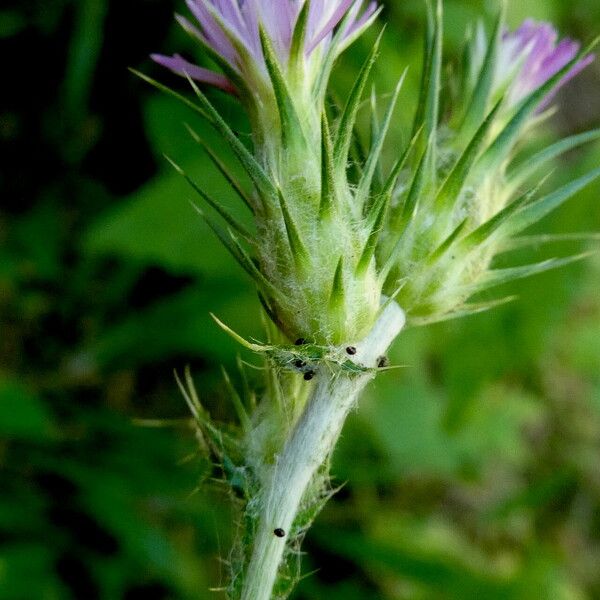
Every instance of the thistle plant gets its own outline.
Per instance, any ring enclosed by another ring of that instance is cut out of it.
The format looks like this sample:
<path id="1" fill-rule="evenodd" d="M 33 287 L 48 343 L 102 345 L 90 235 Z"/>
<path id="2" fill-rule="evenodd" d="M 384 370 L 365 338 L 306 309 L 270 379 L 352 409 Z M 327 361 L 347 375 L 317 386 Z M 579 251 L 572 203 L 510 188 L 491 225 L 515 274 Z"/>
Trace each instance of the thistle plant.
<path id="1" fill-rule="evenodd" d="M 381 7 L 358 0 L 282 0 L 275 7 L 263 0 L 186 0 L 194 21 L 176 17 L 183 29 L 198 42 L 219 72 L 198 67 L 179 56 L 153 56 L 154 60 L 188 80 L 194 94 L 192 100 L 140 74 L 142 78 L 191 106 L 223 137 L 248 175 L 253 187 L 246 189 L 195 132 L 190 131 L 254 216 L 254 228 L 251 232 L 176 164 L 172 164 L 191 184 L 207 208 L 196 208 L 256 286 L 265 321 L 265 341 L 248 341 L 214 317 L 221 328 L 264 361 L 264 378 L 255 390 L 236 391 L 226 373 L 224 377 L 240 422 L 233 428 L 214 423 L 200 402 L 189 374 L 178 383 L 194 415 L 200 441 L 230 488 L 239 508 L 238 541 L 228 559 L 231 569 L 227 594 L 232 600 L 286 599 L 299 577 L 299 548 L 304 534 L 330 495 L 329 460 L 344 422 L 366 384 L 389 365 L 385 353 L 402 329 L 490 309 L 505 299 L 482 302 L 477 296 L 495 286 L 578 260 L 580 255 L 509 268 L 494 268 L 494 258 L 505 251 L 549 238 L 524 235 L 526 230 L 600 176 L 600 168 L 549 193 L 539 181 L 552 160 L 571 149 L 600 137 L 600 129 L 564 139 L 531 156 L 517 160 L 523 141 L 545 124 L 555 92 L 593 60 L 589 50 L 568 39 L 560 41 L 552 25 L 527 21 L 516 31 L 507 31 L 502 9 L 490 33 L 480 24 L 468 36 L 459 91 L 442 113 L 440 109 L 443 31 L 442 2 L 428 8 L 428 27 L 421 87 L 411 136 L 386 173 L 380 159 L 404 80 L 402 73 L 381 120 L 373 113 L 370 148 L 362 148 L 356 122 L 378 51 L 375 43 L 343 105 L 336 107 L 329 98 L 329 79 L 337 57 L 376 20 Z M 248 114 L 252 130 L 252 146 L 245 145 L 199 88 L 211 85 L 235 96 Z"/>

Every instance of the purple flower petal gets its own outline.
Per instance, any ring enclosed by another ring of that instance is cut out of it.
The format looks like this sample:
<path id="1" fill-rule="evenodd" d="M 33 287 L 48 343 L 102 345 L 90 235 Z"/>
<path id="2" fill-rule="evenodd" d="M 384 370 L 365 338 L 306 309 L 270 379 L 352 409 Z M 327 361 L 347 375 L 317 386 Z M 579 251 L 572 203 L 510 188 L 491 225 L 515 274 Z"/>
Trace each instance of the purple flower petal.
<path id="1" fill-rule="evenodd" d="M 337 8 L 332 15 L 309 45 L 307 48 L 307 54 L 310 54 L 332 31 L 339 23 L 351 7 L 357 0 L 342 0 L 341 4 Z"/>
<path id="2" fill-rule="evenodd" d="M 506 65 L 521 64 L 517 77 L 511 88 L 511 97 L 514 104 L 524 98 L 542 86 L 566 65 L 576 57 L 580 47 L 579 43 L 567 38 L 557 44 L 558 34 L 552 25 L 548 23 L 538 23 L 528 18 L 515 32 L 505 32 L 503 36 L 503 46 L 504 58 L 502 62 Z M 593 61 L 593 57 L 587 57 L 574 66 L 542 103 L 539 110 L 545 108 L 560 88 Z"/>
<path id="3" fill-rule="evenodd" d="M 293 33 L 299 15 L 306 0 L 219 0 L 186 0 L 186 4 L 200 27 L 197 27 L 179 15 L 177 19 L 184 29 L 210 47 L 218 54 L 253 87 L 257 74 L 267 76 L 267 70 L 260 42 L 259 27 L 260 22 L 271 40 L 282 65 L 288 60 Z M 341 36 L 344 40 L 371 21 L 378 7 L 377 2 L 371 1 L 361 16 L 361 10 L 364 0 L 310 0 L 305 51 L 307 58 L 320 45 L 331 42 L 333 32 L 347 15 Z M 163 57 L 158 60 L 173 71 L 181 73 L 182 57 Z M 206 82 L 217 75 L 216 84 L 223 88 L 224 81 L 216 74 L 209 76 L 200 68 L 193 73 Z M 187 72 L 192 76 L 190 63 L 186 63 Z M 341 43 L 338 52 L 344 50 Z"/>
<path id="4" fill-rule="evenodd" d="M 182 76 L 188 76 L 197 81 L 211 85 L 232 94 L 237 94 L 236 90 L 229 80 L 225 76 L 197 66 L 187 61 L 177 54 L 171 57 L 157 54 L 153 54 L 149 57 L 156 63 L 167 68 L 176 74 Z"/>

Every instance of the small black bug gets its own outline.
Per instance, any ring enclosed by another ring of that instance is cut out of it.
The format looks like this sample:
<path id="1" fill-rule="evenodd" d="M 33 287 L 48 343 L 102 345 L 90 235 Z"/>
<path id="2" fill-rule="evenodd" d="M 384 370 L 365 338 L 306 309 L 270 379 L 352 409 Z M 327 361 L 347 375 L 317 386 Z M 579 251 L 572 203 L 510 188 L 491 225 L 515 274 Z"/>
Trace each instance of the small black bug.
<path id="1" fill-rule="evenodd" d="M 389 360 L 387 356 L 383 356 L 378 357 L 377 362 L 377 367 L 380 368 L 384 368 L 388 366 L 389 366 Z"/>
<path id="2" fill-rule="evenodd" d="M 306 362 L 302 360 L 299 359 L 294 362 L 294 366 L 299 369 L 301 369 L 306 366 Z"/>
<path id="3" fill-rule="evenodd" d="M 279 538 L 282 538 L 286 536 L 285 531 L 281 528 L 276 528 L 274 531 L 274 535 Z"/>
<path id="4" fill-rule="evenodd" d="M 306 340 L 303 338 L 299 338 L 295 341 L 295 345 L 298 346 L 304 345 L 306 344 Z"/>
<path id="5" fill-rule="evenodd" d="M 309 371 L 304 374 L 304 379 L 305 381 L 309 381 L 313 379 L 315 374 L 313 371 Z"/>
<path id="6" fill-rule="evenodd" d="M 346 349 L 346 351 L 348 355 L 354 355 L 358 352 L 357 351 L 356 347 L 352 346 L 348 346 Z"/>

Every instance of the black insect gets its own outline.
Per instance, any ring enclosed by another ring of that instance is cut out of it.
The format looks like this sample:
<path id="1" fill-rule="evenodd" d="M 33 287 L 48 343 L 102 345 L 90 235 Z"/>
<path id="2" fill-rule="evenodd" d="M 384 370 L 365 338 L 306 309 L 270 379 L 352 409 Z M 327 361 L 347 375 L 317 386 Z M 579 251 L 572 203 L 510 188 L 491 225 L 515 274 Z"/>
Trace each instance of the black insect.
<path id="1" fill-rule="evenodd" d="M 303 338 L 299 338 L 295 341 L 295 345 L 297 346 L 301 346 L 306 344 L 306 340 Z"/>
<path id="2" fill-rule="evenodd" d="M 302 360 L 299 359 L 294 362 L 294 366 L 299 369 L 301 369 L 305 367 L 306 366 L 306 362 Z"/>
<path id="3" fill-rule="evenodd" d="M 304 379 L 305 381 L 309 381 L 313 379 L 315 374 L 313 371 L 309 371 L 304 374 Z"/>
<path id="4" fill-rule="evenodd" d="M 377 367 L 380 368 L 384 368 L 389 366 L 389 360 L 387 356 L 381 355 L 383 356 L 378 357 L 377 362 Z"/>
<path id="5" fill-rule="evenodd" d="M 285 531 L 281 528 L 276 528 L 274 531 L 274 535 L 279 538 L 282 538 L 286 536 Z"/>
<path id="6" fill-rule="evenodd" d="M 357 352 L 357 351 L 356 347 L 352 346 L 348 346 L 346 349 L 347 354 L 353 356 L 351 355 L 355 355 Z"/>

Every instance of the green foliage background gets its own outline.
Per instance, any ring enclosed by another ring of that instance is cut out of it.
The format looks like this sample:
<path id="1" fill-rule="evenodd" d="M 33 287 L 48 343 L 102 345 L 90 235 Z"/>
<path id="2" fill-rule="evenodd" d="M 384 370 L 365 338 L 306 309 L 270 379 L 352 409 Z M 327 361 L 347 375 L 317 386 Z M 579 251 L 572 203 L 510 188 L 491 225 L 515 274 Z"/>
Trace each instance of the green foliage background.
<path id="1" fill-rule="evenodd" d="M 189 599 L 219 598 L 226 567 L 216 558 L 228 550 L 234 516 L 218 484 L 196 489 L 211 470 L 200 458 L 171 370 L 190 363 L 206 406 L 220 420 L 233 419 L 219 371 L 222 362 L 233 372 L 238 349 L 207 317 L 210 310 L 243 334 L 260 336 L 258 307 L 250 284 L 194 214 L 187 201 L 192 193 L 161 157 L 166 151 L 225 203 L 235 203 L 225 185 L 181 125 L 186 120 L 203 129 L 193 115 L 135 80 L 125 69 L 132 65 L 183 88 L 181 82 L 151 65 L 145 57 L 152 51 L 194 50 L 171 23 L 171 13 L 184 7 L 167 0 L 6 1 L 0 11 L 0 42 L 4 66 L 0 107 L 1 175 L 0 248 L 0 600 Z M 306 541 L 305 578 L 294 597 L 298 600 L 501 600 L 579 600 L 600 598 L 600 257 L 510 287 L 520 300 L 485 315 L 405 333 L 394 348 L 393 359 L 407 368 L 380 377 L 347 425 L 332 469 L 343 487 L 320 517 Z M 378 93 L 387 95 L 406 64 L 411 70 L 388 148 L 389 160 L 406 136 L 419 75 L 423 12 L 421 0 L 388 0 L 383 19 L 389 22 L 376 75 Z M 600 4 L 595 0 L 511 0 L 508 19 L 514 26 L 527 16 L 551 20 L 569 35 L 588 41 L 600 32 Z M 598 126 L 600 119 L 600 66 L 598 62 L 563 93 L 548 137 Z M 599 188 L 595 185 L 543 224 L 546 232 L 600 231 Z M 496 10 L 495 2 L 446 0 L 447 52 L 456 65 L 467 22 Z M 374 32 L 348 52 L 335 73 L 336 92 L 343 97 L 373 40 Z M 561 182 L 600 163 L 600 149 L 591 147 L 557 164 L 552 182 Z M 247 127 L 233 102 L 216 93 L 212 96 L 239 131 Z M 581 249 L 564 245 L 537 252 L 540 257 Z"/>

